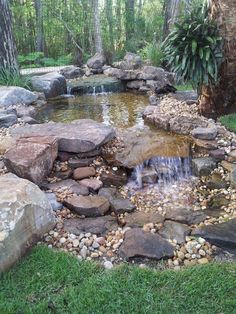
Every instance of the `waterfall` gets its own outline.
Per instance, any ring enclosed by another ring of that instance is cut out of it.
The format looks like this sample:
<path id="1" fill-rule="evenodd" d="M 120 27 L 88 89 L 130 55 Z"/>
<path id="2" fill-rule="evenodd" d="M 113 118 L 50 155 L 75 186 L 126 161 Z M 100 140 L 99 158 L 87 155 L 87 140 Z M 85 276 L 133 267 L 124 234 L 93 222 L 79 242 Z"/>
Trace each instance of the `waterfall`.
<path id="1" fill-rule="evenodd" d="M 191 163 L 189 157 L 185 158 L 177 157 L 155 157 L 147 160 L 142 164 L 135 167 L 131 176 L 134 184 L 139 188 L 143 187 L 143 182 L 144 170 L 150 170 L 152 174 L 156 172 L 157 178 L 156 185 L 168 185 L 180 180 L 185 179 L 191 176 Z"/>
<path id="2" fill-rule="evenodd" d="M 93 86 L 93 94 L 91 95 L 96 96 L 96 86 Z"/>
<path id="3" fill-rule="evenodd" d="M 71 95 L 71 86 L 67 85 L 67 95 Z"/>

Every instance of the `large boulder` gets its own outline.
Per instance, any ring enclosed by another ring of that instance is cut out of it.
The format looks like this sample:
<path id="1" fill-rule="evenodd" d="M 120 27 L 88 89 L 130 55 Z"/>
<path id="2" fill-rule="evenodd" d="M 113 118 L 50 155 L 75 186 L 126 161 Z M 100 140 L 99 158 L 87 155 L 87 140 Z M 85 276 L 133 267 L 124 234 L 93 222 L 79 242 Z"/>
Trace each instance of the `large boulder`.
<path id="1" fill-rule="evenodd" d="M 73 79 L 83 76 L 85 72 L 79 67 L 73 66 L 68 66 L 60 70 L 60 74 L 64 76 L 67 79 Z"/>
<path id="2" fill-rule="evenodd" d="M 119 65 L 120 69 L 125 70 L 134 70 L 140 68 L 142 65 L 142 61 L 141 57 L 136 54 L 129 52 L 127 52 L 123 60 Z"/>
<path id="3" fill-rule="evenodd" d="M 55 160 L 57 156 L 58 148 L 57 140 L 55 138 L 45 137 L 35 137 L 31 138 L 22 138 L 17 141 L 16 145 L 9 149 L 4 156 L 5 160 L 5 164 L 8 170 L 16 174 L 20 177 L 27 179 L 37 184 L 41 184 L 43 180 L 51 171 Z"/>
<path id="4" fill-rule="evenodd" d="M 119 250 L 119 254 L 122 258 L 127 259 L 135 257 L 145 257 L 159 260 L 159 259 L 163 258 L 172 257 L 174 254 L 174 247 L 167 241 L 157 234 L 148 233 L 139 228 L 133 228 L 135 229 L 128 230 L 125 234 L 125 238 Z"/>
<path id="5" fill-rule="evenodd" d="M 0 107 L 4 107 L 13 106 L 19 104 L 23 104 L 28 105 L 36 101 L 38 97 L 33 93 L 23 88 L 19 87 L 11 86 L 12 87 L 5 86 L 1 86 L 0 89 Z"/>
<path id="6" fill-rule="evenodd" d="M 168 80 L 165 70 L 159 67 L 149 66 L 144 66 L 142 70 L 138 76 L 138 79 L 145 80 L 160 80 L 161 78 L 167 80 Z M 168 82 L 170 83 L 169 80 Z"/>
<path id="7" fill-rule="evenodd" d="M 27 180 L 18 178 L 18 177 L 12 174 L 7 174 L 0 177 L 0 259 L 0 272 L 4 271 L 10 268 L 27 250 L 33 244 L 45 233 L 54 227 L 55 223 L 55 220 L 52 209 L 45 194 L 34 184 Z"/>
<path id="8" fill-rule="evenodd" d="M 103 69 L 102 69 L 104 65 L 106 60 L 105 59 L 104 55 L 101 53 L 97 53 L 87 61 L 87 66 L 93 70 L 96 70 L 98 74 L 99 73 L 102 73 Z"/>
<path id="9" fill-rule="evenodd" d="M 43 124 L 22 126 L 11 130 L 12 136 L 20 138 L 18 137 L 30 136 L 32 137 L 41 135 L 42 136 L 50 136 L 58 138 L 59 150 L 64 152 L 81 153 L 85 153 L 83 158 L 87 157 L 88 153 L 96 150 L 109 141 L 115 137 L 115 130 L 101 123 L 99 123 L 89 119 L 82 119 L 80 120 L 74 120 L 71 124 L 59 123 L 47 123 Z M 97 153 L 99 155 L 99 149 Z"/>
<path id="10" fill-rule="evenodd" d="M 44 75 L 38 76 L 33 76 L 31 80 L 32 87 L 33 87 L 35 91 L 44 93 L 47 99 L 56 97 L 60 95 L 68 93 L 67 92 L 67 85 L 66 80 L 64 76 L 56 72 L 51 72 L 53 73 L 48 73 Z"/>

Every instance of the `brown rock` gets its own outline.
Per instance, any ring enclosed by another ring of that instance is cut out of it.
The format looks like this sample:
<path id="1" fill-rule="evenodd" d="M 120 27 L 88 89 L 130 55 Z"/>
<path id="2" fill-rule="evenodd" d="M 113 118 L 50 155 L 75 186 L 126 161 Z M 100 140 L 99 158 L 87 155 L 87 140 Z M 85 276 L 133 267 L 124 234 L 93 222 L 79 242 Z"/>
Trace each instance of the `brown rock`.
<path id="1" fill-rule="evenodd" d="M 102 181 L 104 186 L 114 186 L 118 187 L 126 184 L 128 179 L 126 171 L 121 169 L 116 170 L 118 171 L 109 171 L 109 173 L 103 172 L 100 177 L 101 181 Z"/>
<path id="2" fill-rule="evenodd" d="M 109 209 L 110 205 L 108 200 L 103 197 L 97 196 L 73 196 L 69 198 L 67 198 L 64 202 L 65 206 L 70 209 L 74 211 L 80 215 L 84 215 L 86 217 L 96 217 L 103 216 Z"/>
<path id="3" fill-rule="evenodd" d="M 51 171 L 58 152 L 58 144 L 56 139 L 51 137 L 35 137 L 31 138 L 22 138 L 17 141 L 16 145 L 11 148 L 6 152 L 5 157 L 5 164 L 9 171 L 14 173 L 21 177 L 29 180 L 37 184 L 41 184 L 43 180 Z"/>
<path id="4" fill-rule="evenodd" d="M 68 161 L 68 165 L 72 168 L 74 169 L 82 167 L 88 167 L 94 160 L 94 158 L 85 158 L 81 159 L 75 158 L 70 158 Z"/>
<path id="5" fill-rule="evenodd" d="M 95 176 L 96 172 L 94 168 L 92 167 L 81 167 L 76 169 L 75 168 L 73 175 L 73 176 L 75 180 L 79 180 L 90 177 Z"/>
<path id="6" fill-rule="evenodd" d="M 218 147 L 218 145 L 216 141 L 212 140 L 211 141 L 198 139 L 194 139 L 194 142 L 199 149 L 212 150 L 216 150 Z"/>

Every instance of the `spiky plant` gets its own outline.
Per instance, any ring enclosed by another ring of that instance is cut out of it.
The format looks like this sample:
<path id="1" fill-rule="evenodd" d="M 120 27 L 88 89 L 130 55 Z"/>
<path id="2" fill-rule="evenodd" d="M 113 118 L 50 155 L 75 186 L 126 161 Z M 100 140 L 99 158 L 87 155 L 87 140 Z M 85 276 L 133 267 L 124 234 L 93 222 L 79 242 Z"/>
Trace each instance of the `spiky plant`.
<path id="1" fill-rule="evenodd" d="M 218 80 L 219 68 L 222 61 L 222 39 L 219 35 L 215 22 L 209 18 L 207 5 L 202 8 L 196 8 L 190 13 L 186 15 L 181 23 L 176 23 L 174 29 L 167 38 L 163 44 L 164 57 L 173 72 L 175 72 L 178 78 L 186 81 L 190 81 L 195 88 L 200 89 L 202 85 L 210 86 L 215 84 Z"/>

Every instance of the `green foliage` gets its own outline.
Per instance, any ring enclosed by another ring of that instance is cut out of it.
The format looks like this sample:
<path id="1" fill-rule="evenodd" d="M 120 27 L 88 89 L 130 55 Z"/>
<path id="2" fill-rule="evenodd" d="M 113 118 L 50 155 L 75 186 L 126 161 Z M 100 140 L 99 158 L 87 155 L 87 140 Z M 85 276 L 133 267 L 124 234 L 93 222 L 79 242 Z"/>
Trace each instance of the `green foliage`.
<path id="1" fill-rule="evenodd" d="M 181 24 L 176 23 L 175 28 L 167 38 L 163 45 L 163 50 L 166 60 L 178 77 L 185 81 L 191 81 L 194 87 L 198 88 L 204 84 L 207 85 L 212 85 L 216 83 L 218 79 L 218 74 L 219 67 L 222 61 L 222 55 L 221 51 L 222 43 L 222 39 L 219 35 L 216 24 L 208 16 L 208 10 L 206 6 L 204 9 L 199 8 L 195 9 L 183 19 Z"/>
<path id="2" fill-rule="evenodd" d="M 53 58 L 45 57 L 43 53 L 41 52 L 33 52 L 35 53 L 30 53 L 26 55 L 19 55 L 18 57 L 18 61 L 21 67 L 23 68 L 28 67 L 26 68 L 43 67 L 57 66 L 64 65 L 68 65 L 72 64 L 72 54 L 65 55 L 61 56 L 56 60 Z"/>
<path id="3" fill-rule="evenodd" d="M 17 86 L 22 87 L 27 89 L 31 89 L 31 86 L 30 77 L 26 76 L 19 75 L 11 72 L 4 69 L 1 69 L 0 72 L 0 87 L 1 85 L 6 86 Z"/>
<path id="4" fill-rule="evenodd" d="M 148 59 L 151 61 L 152 65 L 156 66 L 160 66 L 162 62 L 163 56 L 163 52 L 161 49 L 160 45 L 159 45 L 155 43 L 150 43 L 152 44 L 147 44 L 140 52 L 143 59 Z"/>
<path id="5" fill-rule="evenodd" d="M 234 114 L 231 114 L 220 117 L 220 121 L 225 127 L 231 131 L 236 132 L 236 113 L 232 113 Z"/>
<path id="6" fill-rule="evenodd" d="M 61 252 L 55 252 L 44 246 L 33 248 L 32 253 L 15 267 L 0 277 L 0 314 L 17 313 L 33 314 L 52 313 L 62 314 L 67 313 L 91 313 L 114 314 L 122 313 L 147 314 L 156 313 L 167 314 L 171 313 L 182 314 L 188 314 L 192 313 L 205 314 L 221 313 L 228 314 L 235 313 L 236 301 L 236 264 L 212 264 L 187 268 L 182 271 L 142 269 L 138 267 L 125 265 L 116 267 L 113 271 L 106 271 L 93 262 L 79 262 L 77 258 Z"/>

